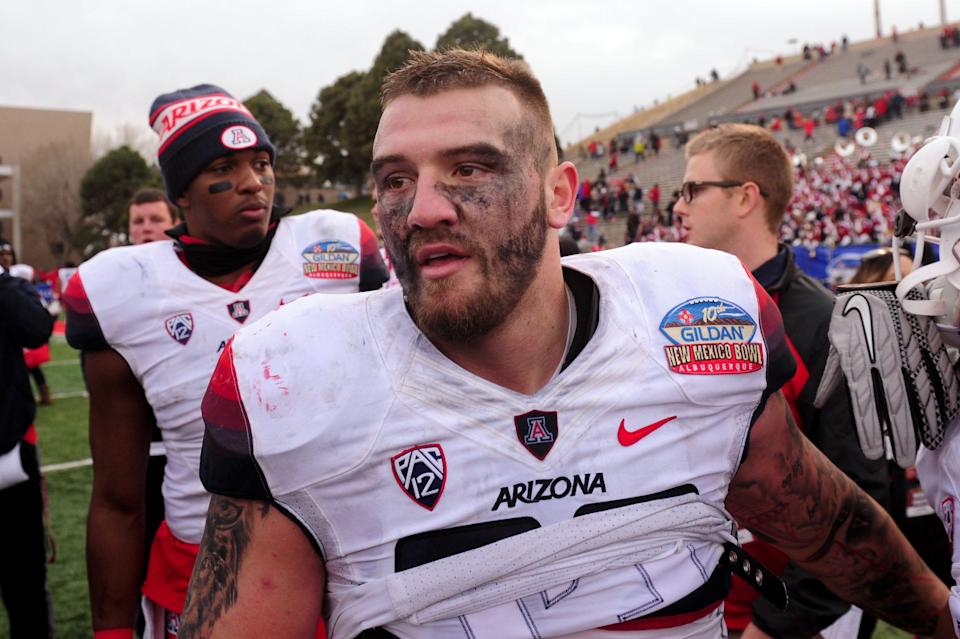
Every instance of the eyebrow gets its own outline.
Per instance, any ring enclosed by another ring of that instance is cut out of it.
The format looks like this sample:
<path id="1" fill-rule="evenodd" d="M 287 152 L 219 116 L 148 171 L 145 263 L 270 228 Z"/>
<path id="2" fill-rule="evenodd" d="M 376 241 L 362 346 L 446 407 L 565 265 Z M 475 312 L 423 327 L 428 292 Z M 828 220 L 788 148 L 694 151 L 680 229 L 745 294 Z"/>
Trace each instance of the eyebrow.
<path id="1" fill-rule="evenodd" d="M 506 163 L 507 155 L 504 151 L 489 143 L 475 143 L 442 150 L 439 154 L 441 158 L 448 160 L 457 157 L 468 156 L 474 157 L 498 166 Z M 410 163 L 409 158 L 402 154 L 393 154 L 374 159 L 371 163 L 370 170 L 374 175 L 386 165 L 394 163 Z"/>
<path id="2" fill-rule="evenodd" d="M 476 143 L 443 150 L 440 155 L 446 159 L 467 155 L 481 158 L 493 163 L 503 162 L 506 157 L 506 153 L 502 150 L 491 144 L 485 143 Z"/>
<path id="3" fill-rule="evenodd" d="M 407 157 L 401 154 L 393 154 L 374 159 L 371 163 L 370 168 L 371 174 L 375 174 L 387 164 L 408 162 Z"/>

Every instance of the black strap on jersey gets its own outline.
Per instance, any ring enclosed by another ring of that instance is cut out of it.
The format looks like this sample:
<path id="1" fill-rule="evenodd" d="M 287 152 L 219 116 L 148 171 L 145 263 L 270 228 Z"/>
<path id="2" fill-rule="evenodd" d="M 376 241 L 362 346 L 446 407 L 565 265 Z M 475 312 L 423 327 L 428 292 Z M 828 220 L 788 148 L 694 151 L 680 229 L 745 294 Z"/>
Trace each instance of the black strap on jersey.
<path id="1" fill-rule="evenodd" d="M 576 308 L 577 320 L 577 326 L 570 348 L 562 365 L 561 371 L 567 368 L 583 350 L 596 331 L 599 323 L 599 290 L 595 283 L 588 275 L 570 268 L 564 267 L 563 272 L 564 281 L 571 291 Z"/>
<path id="2" fill-rule="evenodd" d="M 748 585 L 781 610 L 785 610 L 789 601 L 788 593 L 784 582 L 774 573 L 764 566 L 740 546 L 727 542 L 724 546 L 724 552 L 718 564 L 745 581 Z"/>

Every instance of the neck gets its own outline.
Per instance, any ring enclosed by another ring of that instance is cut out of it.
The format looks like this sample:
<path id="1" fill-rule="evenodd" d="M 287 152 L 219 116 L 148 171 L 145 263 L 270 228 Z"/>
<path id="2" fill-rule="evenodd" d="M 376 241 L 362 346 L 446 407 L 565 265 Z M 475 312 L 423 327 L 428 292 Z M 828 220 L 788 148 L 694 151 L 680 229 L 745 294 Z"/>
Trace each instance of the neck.
<path id="1" fill-rule="evenodd" d="M 261 260 L 254 260 L 246 264 L 229 273 L 220 275 L 202 275 L 198 273 L 202 278 L 218 286 L 229 288 L 236 282 L 239 277 L 245 273 L 255 270 Z"/>
<path id="2" fill-rule="evenodd" d="M 217 244 L 190 235 L 185 221 L 165 233 L 175 240 L 175 246 L 181 251 L 188 267 L 201 277 L 221 286 L 234 280 L 239 274 L 256 268 L 266 255 L 269 249 L 283 212 L 274 207 L 266 235 L 255 245 L 243 248 L 233 247 Z"/>
<path id="3" fill-rule="evenodd" d="M 769 233 L 764 233 L 758 237 L 744 238 L 746 240 L 730 252 L 737 256 L 748 270 L 752 272 L 761 265 L 776 256 L 778 251 L 778 242 L 776 237 Z"/>
<path id="4" fill-rule="evenodd" d="M 538 274 L 519 303 L 504 321 L 488 334 L 468 344 L 448 342 L 436 339 L 430 339 L 444 355 L 465 370 L 496 384 L 524 394 L 533 394 L 548 383 L 559 366 L 564 355 L 569 319 L 565 286 L 558 254 L 541 261 Z"/>

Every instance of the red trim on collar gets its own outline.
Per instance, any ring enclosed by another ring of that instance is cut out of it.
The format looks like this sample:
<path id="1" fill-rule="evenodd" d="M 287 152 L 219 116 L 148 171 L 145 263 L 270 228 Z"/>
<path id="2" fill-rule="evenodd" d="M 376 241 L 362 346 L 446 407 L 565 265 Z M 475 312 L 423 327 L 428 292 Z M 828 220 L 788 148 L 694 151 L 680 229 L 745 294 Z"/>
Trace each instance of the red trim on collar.
<path id="1" fill-rule="evenodd" d="M 252 278 L 254 274 L 254 270 L 248 270 L 237 275 L 236 279 L 231 282 L 219 283 L 218 286 L 232 292 L 239 292 Z M 177 251 L 176 256 L 189 270 L 190 266 L 185 254 L 183 251 Z"/>
<path id="2" fill-rule="evenodd" d="M 205 240 L 198 238 L 186 234 L 182 234 L 177 240 L 184 244 L 201 245 L 210 245 L 211 243 Z"/>

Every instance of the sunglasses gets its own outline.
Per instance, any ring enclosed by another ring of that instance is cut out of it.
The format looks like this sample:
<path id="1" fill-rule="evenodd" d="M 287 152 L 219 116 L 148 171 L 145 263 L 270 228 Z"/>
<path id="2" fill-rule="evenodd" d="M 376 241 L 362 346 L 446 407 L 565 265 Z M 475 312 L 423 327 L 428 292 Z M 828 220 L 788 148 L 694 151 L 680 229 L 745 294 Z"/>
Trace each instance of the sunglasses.
<path id="1" fill-rule="evenodd" d="M 727 180 L 719 181 L 688 181 L 683 183 L 680 190 L 683 201 L 689 204 L 693 201 L 699 191 L 708 187 L 729 188 L 740 187 L 750 182 L 746 182 Z M 767 197 L 766 193 L 758 187 L 761 196 Z"/>

